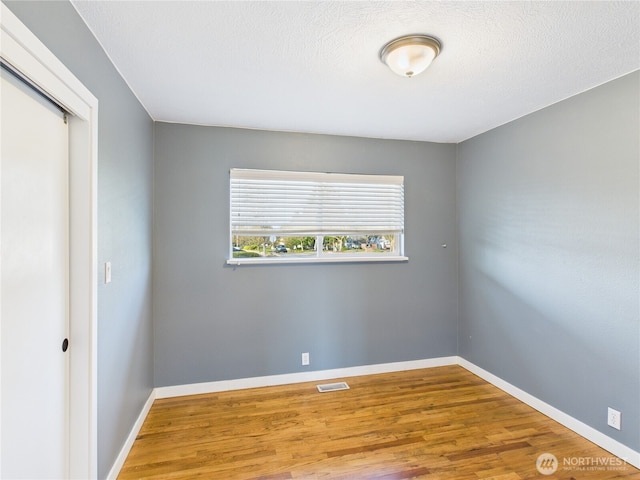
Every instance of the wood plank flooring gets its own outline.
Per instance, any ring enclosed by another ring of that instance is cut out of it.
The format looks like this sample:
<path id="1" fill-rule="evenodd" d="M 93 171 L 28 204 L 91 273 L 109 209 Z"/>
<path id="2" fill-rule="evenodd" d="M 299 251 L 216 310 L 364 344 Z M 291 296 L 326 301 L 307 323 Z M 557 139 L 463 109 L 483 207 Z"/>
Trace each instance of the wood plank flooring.
<path id="1" fill-rule="evenodd" d="M 318 393 L 316 387 L 319 382 L 156 400 L 120 473 L 119 480 L 138 479 L 351 479 L 373 480 L 426 479 L 458 480 L 585 479 L 609 480 L 622 478 L 640 480 L 640 471 L 458 366 L 448 366 L 405 372 L 340 379 L 349 382 L 350 390 Z M 556 473 L 543 476 L 536 467 L 537 458 L 543 453 L 553 453 L 558 463 L 548 461 L 542 465 L 545 474 L 557 467 Z"/>

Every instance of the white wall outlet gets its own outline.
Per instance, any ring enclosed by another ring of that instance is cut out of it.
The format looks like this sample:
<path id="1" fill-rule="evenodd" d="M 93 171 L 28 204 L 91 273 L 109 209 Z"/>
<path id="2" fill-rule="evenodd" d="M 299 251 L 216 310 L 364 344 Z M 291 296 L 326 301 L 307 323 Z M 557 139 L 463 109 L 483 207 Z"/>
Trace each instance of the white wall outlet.
<path id="1" fill-rule="evenodd" d="M 112 278 L 112 273 L 111 262 L 106 262 L 105 265 L 105 284 L 107 284 L 111 282 Z"/>
<path id="2" fill-rule="evenodd" d="M 608 420 L 607 422 L 609 426 L 618 430 L 621 430 L 621 412 L 618 411 L 610 407 L 608 407 Z"/>
<path id="3" fill-rule="evenodd" d="M 310 364 L 310 360 L 309 353 L 307 352 L 301 354 L 301 362 L 303 366 L 309 365 Z"/>

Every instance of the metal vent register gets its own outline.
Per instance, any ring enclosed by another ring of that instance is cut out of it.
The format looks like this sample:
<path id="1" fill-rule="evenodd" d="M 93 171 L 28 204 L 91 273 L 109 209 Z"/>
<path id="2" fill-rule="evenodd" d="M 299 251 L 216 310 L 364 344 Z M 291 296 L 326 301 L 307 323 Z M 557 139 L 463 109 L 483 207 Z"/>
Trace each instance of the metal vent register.
<path id="1" fill-rule="evenodd" d="M 340 390 L 346 390 L 350 388 L 346 382 L 339 382 L 337 383 L 327 384 L 321 385 L 317 385 L 317 388 L 320 393 L 322 393 Z"/>

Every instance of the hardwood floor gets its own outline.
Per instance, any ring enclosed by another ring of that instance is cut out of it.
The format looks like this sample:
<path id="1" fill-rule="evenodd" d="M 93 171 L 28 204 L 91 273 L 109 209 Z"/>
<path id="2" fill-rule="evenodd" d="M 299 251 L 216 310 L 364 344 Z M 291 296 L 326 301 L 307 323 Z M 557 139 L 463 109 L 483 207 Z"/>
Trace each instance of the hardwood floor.
<path id="1" fill-rule="evenodd" d="M 458 366 L 450 366 L 345 379 L 352 389 L 319 394 L 315 385 L 319 382 L 156 400 L 120 473 L 119 480 L 136 479 L 331 479 L 394 480 L 414 478 L 463 480 L 575 479 L 640 479 L 640 471 Z M 556 465 L 557 472 L 544 476 L 537 470 L 536 461 L 544 453 L 554 454 L 558 463 L 548 460 L 541 467 L 546 474 Z"/>

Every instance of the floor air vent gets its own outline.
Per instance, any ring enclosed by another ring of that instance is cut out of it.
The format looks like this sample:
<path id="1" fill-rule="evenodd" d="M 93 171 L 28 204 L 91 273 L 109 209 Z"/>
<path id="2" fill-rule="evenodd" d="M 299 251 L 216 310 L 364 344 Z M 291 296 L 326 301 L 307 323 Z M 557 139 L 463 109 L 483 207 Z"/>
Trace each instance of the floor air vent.
<path id="1" fill-rule="evenodd" d="M 346 382 L 340 382 L 338 383 L 327 384 L 321 385 L 317 385 L 317 388 L 320 393 L 322 393 L 340 390 L 346 390 L 350 388 Z"/>

